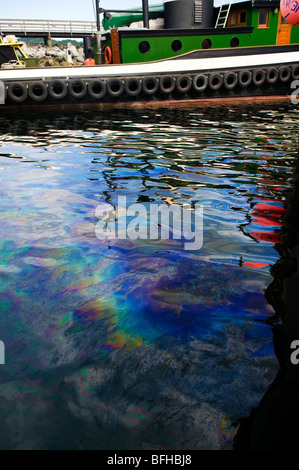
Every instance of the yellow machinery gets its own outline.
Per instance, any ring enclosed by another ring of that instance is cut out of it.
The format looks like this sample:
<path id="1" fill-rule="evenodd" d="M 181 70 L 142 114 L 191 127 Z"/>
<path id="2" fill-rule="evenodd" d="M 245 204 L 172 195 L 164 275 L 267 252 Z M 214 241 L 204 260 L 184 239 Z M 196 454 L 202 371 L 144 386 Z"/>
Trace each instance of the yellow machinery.
<path id="1" fill-rule="evenodd" d="M 25 63 L 24 59 L 28 59 L 27 54 L 22 50 L 23 43 L 17 41 L 15 37 L 8 36 L 4 37 L 0 34 L 0 64 L 1 68 L 22 68 L 26 67 L 26 63 Z"/>

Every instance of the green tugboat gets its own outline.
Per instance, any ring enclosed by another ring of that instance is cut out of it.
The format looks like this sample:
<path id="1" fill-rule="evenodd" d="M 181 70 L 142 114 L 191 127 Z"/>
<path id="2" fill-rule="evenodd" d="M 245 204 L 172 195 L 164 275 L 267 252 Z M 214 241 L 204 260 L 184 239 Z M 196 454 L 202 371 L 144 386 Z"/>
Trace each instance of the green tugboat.
<path id="1" fill-rule="evenodd" d="M 51 67 L 16 70 L 0 70 L 0 110 L 37 109 L 41 107 L 78 107 L 82 109 L 181 106 L 204 106 L 209 104 L 288 100 L 297 93 L 294 85 L 299 77 L 299 28 L 291 25 L 282 17 L 278 0 L 255 0 L 236 3 L 227 3 L 215 8 L 211 0 L 165 0 L 163 5 L 149 9 L 147 0 L 143 0 L 143 9 L 135 12 L 117 12 L 101 10 L 97 1 L 98 30 L 100 30 L 100 13 L 104 14 L 104 31 L 99 31 L 95 38 L 85 41 L 86 64 L 94 64 L 92 42 L 97 44 L 96 55 L 97 65 L 81 67 Z M 142 20 L 141 26 L 135 23 Z"/>
<path id="2" fill-rule="evenodd" d="M 292 26 L 283 19 L 280 10 L 280 2 L 276 0 L 260 0 L 244 1 L 237 3 L 224 3 L 218 7 L 213 7 L 212 0 L 165 0 L 163 5 L 154 6 L 150 11 L 150 18 L 160 19 L 159 25 L 163 24 L 163 29 L 152 29 L 142 28 L 138 30 L 131 28 L 131 24 L 142 19 L 142 15 L 117 14 L 108 19 L 104 18 L 103 25 L 107 32 L 105 46 L 112 49 L 112 63 L 137 63 L 165 59 L 189 53 L 194 50 L 201 51 L 204 57 L 213 56 L 214 52 L 220 50 L 221 55 L 225 54 L 230 55 L 231 49 L 238 49 L 238 53 L 246 53 L 245 48 L 257 47 L 256 53 L 260 53 L 263 47 L 274 52 L 278 49 L 270 46 L 299 45 L 299 28 Z M 209 55 L 205 52 L 210 49 Z"/>

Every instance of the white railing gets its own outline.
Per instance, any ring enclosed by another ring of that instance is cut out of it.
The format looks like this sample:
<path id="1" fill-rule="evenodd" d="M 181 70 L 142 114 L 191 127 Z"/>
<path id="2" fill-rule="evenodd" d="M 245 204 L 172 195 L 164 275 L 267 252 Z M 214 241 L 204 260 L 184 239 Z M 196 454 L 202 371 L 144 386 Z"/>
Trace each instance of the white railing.
<path id="1" fill-rule="evenodd" d="M 22 33 L 23 36 L 41 33 L 45 35 L 59 36 L 59 34 L 72 36 L 73 35 L 79 36 L 81 34 L 85 35 L 89 34 L 92 35 L 96 33 L 97 29 L 96 22 L 88 21 L 75 21 L 53 20 L 26 20 L 6 19 L 2 19 L 0 22 L 0 33 L 5 34 Z"/>

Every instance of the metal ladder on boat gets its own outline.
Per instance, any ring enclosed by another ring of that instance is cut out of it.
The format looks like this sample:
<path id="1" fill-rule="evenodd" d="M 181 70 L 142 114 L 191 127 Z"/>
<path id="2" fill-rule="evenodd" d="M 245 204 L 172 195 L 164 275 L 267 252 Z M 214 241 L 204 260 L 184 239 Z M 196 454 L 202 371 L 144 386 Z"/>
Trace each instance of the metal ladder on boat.
<path id="1" fill-rule="evenodd" d="M 230 11 L 232 2 L 231 2 L 227 4 L 222 4 L 219 9 L 219 11 L 215 27 L 218 28 L 224 28 L 226 25 L 227 21 Z"/>

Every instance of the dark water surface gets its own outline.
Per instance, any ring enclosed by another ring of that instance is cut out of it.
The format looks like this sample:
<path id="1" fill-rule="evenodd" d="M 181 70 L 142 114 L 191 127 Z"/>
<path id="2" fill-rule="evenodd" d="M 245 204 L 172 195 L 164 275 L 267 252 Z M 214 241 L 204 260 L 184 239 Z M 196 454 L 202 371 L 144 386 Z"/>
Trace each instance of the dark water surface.
<path id="1" fill-rule="evenodd" d="M 144 112 L 87 113 L 67 115 L 0 116 L 1 145 L 0 154 L 0 337 L 6 348 L 6 364 L 0 367 L 0 448 L 21 449 L 231 449 L 239 419 L 248 415 L 259 402 L 279 369 L 273 348 L 271 327 L 267 321 L 274 313 L 264 298 L 264 290 L 271 282 L 270 268 L 279 256 L 273 245 L 279 241 L 286 196 L 290 188 L 297 147 L 298 110 L 281 108 L 249 108 Z M 99 240 L 95 235 L 97 205 L 105 203 L 116 205 L 118 196 L 126 196 L 129 203 L 167 203 L 181 206 L 203 204 L 203 247 L 197 251 L 186 251 L 177 240 Z"/>

